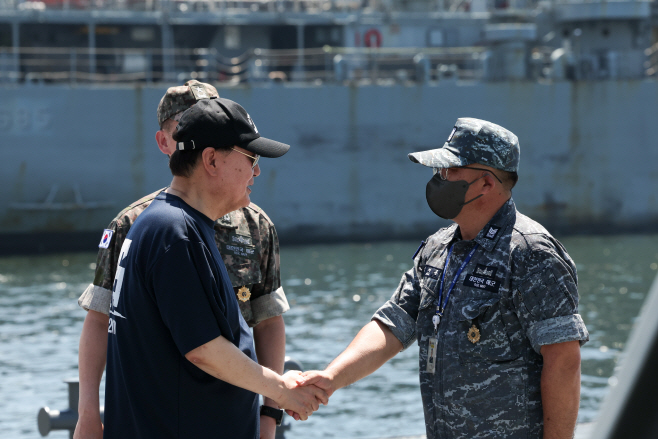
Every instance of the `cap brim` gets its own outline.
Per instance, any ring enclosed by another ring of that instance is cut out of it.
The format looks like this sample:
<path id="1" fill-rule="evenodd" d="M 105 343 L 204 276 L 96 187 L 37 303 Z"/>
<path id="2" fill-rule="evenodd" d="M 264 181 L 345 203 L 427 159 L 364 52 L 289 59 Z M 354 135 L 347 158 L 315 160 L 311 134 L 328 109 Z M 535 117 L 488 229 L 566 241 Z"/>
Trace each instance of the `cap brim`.
<path id="1" fill-rule="evenodd" d="M 417 152 L 408 154 L 409 159 L 414 163 L 418 163 L 431 168 L 446 168 L 463 166 L 473 163 L 470 161 L 460 157 L 453 152 L 447 144 L 441 148 Z"/>
<path id="2" fill-rule="evenodd" d="M 240 146 L 245 149 L 263 157 L 272 158 L 282 157 L 289 149 L 290 145 L 286 144 L 262 137 L 258 138 Z"/>

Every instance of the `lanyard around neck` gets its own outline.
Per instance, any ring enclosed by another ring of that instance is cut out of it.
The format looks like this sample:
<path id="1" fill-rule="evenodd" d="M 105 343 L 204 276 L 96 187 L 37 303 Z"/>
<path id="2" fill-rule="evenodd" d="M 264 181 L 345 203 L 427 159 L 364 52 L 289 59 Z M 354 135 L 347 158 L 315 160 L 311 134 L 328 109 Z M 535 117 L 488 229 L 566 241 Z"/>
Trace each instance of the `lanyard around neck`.
<path id="1" fill-rule="evenodd" d="M 435 327 L 438 327 L 438 323 L 443 315 L 446 306 L 447 306 L 450 295 L 458 279 L 475 252 L 479 244 L 475 244 L 475 245 L 457 271 L 447 291 L 445 300 L 442 303 L 444 287 L 445 275 L 447 271 L 450 258 L 454 245 L 454 243 L 450 248 L 447 255 L 441 279 L 439 290 L 439 296 L 437 302 L 436 315 L 433 321 L 435 323 Z"/>

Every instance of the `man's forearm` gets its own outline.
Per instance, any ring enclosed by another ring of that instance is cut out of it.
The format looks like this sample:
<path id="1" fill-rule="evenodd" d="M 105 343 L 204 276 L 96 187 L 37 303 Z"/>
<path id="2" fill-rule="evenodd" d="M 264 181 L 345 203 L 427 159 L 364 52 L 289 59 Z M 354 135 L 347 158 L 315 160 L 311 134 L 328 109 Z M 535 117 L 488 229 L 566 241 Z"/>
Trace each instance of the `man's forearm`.
<path id="1" fill-rule="evenodd" d="M 285 345 L 286 341 L 285 328 L 285 324 L 282 316 L 277 316 L 263 321 L 254 327 L 253 332 L 256 351 L 259 364 L 272 370 L 283 375 L 285 358 Z M 272 399 L 265 398 L 264 404 L 274 407 L 279 407 Z"/>
<path id="2" fill-rule="evenodd" d="M 544 424 L 544 439 L 571 439 L 574 433 L 580 400 L 580 347 L 578 341 L 542 346 L 541 352 L 544 360 L 541 379 L 541 388 Z"/>
<path id="3" fill-rule="evenodd" d="M 259 364 L 283 375 L 285 358 L 285 324 L 282 316 L 277 316 L 265 320 L 261 322 L 253 328 L 253 332 L 255 347 Z M 274 439 L 276 432 L 276 421 L 272 418 L 265 416 L 261 416 L 260 426 L 261 424 L 260 439 Z M 263 404 L 275 408 L 280 408 L 278 404 L 271 398 L 263 397 Z"/>
<path id="4" fill-rule="evenodd" d="M 354 339 L 342 353 L 330 363 L 324 372 L 331 382 L 331 387 L 326 389 L 330 395 L 336 390 L 351 384 L 371 374 L 402 350 L 403 345 L 393 334 L 388 327 L 375 319 L 364 326 Z"/>
<path id="5" fill-rule="evenodd" d="M 327 400 L 326 393 L 319 389 L 298 389 L 293 374 L 289 373 L 282 377 L 275 372 L 258 364 L 252 360 L 224 337 L 220 336 L 187 353 L 185 356 L 188 360 L 207 373 L 223 381 L 275 400 L 283 408 L 298 413 L 304 419 L 318 408 L 318 401 L 326 404 Z"/>
<path id="6" fill-rule="evenodd" d="M 95 415 L 99 412 L 100 403 L 99 400 L 99 388 L 106 362 L 107 342 L 107 330 L 109 317 L 102 313 L 90 310 L 85 318 L 79 344 L 79 381 L 80 385 L 79 394 L 79 404 L 78 409 L 80 416 L 88 414 Z"/>

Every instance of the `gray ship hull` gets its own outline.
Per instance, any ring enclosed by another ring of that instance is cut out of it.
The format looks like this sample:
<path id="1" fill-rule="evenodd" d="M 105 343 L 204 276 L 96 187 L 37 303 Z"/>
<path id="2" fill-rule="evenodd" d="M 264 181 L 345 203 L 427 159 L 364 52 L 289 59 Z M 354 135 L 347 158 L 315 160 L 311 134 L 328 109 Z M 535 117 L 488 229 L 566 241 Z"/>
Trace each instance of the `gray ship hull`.
<path id="1" fill-rule="evenodd" d="M 431 213 L 424 200 L 424 187 L 432 172 L 407 160 L 407 153 L 442 146 L 456 118 L 466 116 L 488 119 L 515 131 L 521 142 L 520 182 L 512 194 L 520 210 L 557 233 L 609 233 L 658 230 L 658 141 L 655 136 L 658 83 L 654 80 L 603 81 L 538 83 L 528 81 L 492 83 L 447 81 L 425 84 L 380 86 L 302 85 L 272 84 L 266 86 L 218 88 L 221 96 L 238 101 L 249 111 L 262 135 L 292 144 L 290 152 L 281 160 L 262 160 L 262 171 L 253 188 L 252 199 L 271 216 L 284 243 L 424 237 L 445 224 Z M 103 229 L 119 210 L 140 197 L 168 184 L 171 178 L 165 156 L 157 149 L 154 138 L 157 127 L 155 108 L 167 87 L 111 86 L 24 85 L 1 87 L 0 127 L 4 156 L 0 164 L 0 252 L 93 248 Z"/>

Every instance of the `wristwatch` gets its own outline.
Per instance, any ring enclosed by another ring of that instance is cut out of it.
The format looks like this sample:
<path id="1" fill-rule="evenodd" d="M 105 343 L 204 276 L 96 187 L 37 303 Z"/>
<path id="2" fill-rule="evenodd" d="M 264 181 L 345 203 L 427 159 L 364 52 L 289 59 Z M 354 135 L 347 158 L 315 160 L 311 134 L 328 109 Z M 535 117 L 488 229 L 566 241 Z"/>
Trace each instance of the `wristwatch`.
<path id="1" fill-rule="evenodd" d="M 277 409 L 268 406 L 262 405 L 260 408 L 260 416 L 267 416 L 275 419 L 277 426 L 281 426 L 283 417 L 283 409 Z"/>

